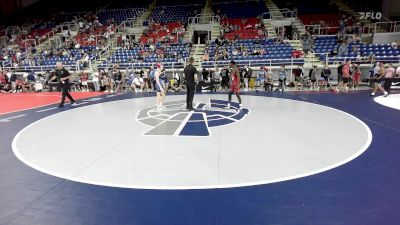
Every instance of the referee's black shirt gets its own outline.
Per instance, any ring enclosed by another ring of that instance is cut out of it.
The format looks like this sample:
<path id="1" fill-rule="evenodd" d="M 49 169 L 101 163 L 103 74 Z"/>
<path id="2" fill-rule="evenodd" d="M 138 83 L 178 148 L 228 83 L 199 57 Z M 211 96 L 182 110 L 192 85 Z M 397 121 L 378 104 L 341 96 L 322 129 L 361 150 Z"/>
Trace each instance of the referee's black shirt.
<path id="1" fill-rule="evenodd" d="M 55 74 L 57 78 L 57 81 L 61 83 L 61 80 L 59 79 L 64 78 L 70 76 L 70 73 L 64 68 L 60 69 L 62 70 L 57 69 L 55 70 Z M 68 78 L 66 81 L 65 79 L 65 83 L 68 83 L 69 82 Z"/>
<path id="2" fill-rule="evenodd" d="M 186 66 L 184 70 L 185 77 L 187 85 L 188 84 L 194 84 L 195 82 L 195 74 L 197 74 L 197 69 L 191 64 L 190 64 Z"/>

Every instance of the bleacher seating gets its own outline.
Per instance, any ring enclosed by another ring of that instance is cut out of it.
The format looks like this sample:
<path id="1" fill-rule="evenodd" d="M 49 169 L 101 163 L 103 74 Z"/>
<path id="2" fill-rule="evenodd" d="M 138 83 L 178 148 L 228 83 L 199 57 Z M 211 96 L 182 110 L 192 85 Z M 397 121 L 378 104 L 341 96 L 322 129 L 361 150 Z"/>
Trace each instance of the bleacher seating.
<path id="1" fill-rule="evenodd" d="M 249 39 L 264 38 L 264 27 L 261 27 L 261 22 L 259 19 L 255 18 L 241 18 L 239 19 L 224 19 L 221 21 L 222 27 L 232 25 L 238 28 L 238 29 L 229 32 L 224 34 L 224 38 L 229 40 L 233 40 L 237 38 L 240 39 Z M 259 33 L 260 29 L 263 32 Z"/>
<path id="2" fill-rule="evenodd" d="M 147 67 L 154 66 L 158 62 L 162 62 L 166 68 L 170 68 L 173 66 L 182 66 L 182 64 L 178 62 L 178 57 L 173 56 L 175 52 L 177 56 L 181 56 L 185 61 L 189 56 L 190 50 L 186 44 L 175 44 L 163 48 L 159 46 L 158 50 L 154 52 L 148 47 L 141 48 L 137 47 L 128 50 L 124 49 L 118 49 L 115 53 L 99 66 L 100 68 L 104 68 L 108 67 L 113 64 L 119 64 L 121 68 L 125 68 L 133 66 L 136 67 Z M 144 56 L 142 61 L 138 60 L 139 56 L 145 55 L 144 53 L 145 51 L 149 56 Z M 162 52 L 164 56 L 162 59 L 158 57 L 157 51 Z"/>
<path id="3" fill-rule="evenodd" d="M 21 64 L 20 67 L 21 68 L 25 70 L 39 70 L 43 69 L 48 70 L 54 69 L 56 62 L 61 62 L 66 66 L 72 67 L 77 65 L 77 61 L 82 59 L 83 55 L 83 53 L 87 53 L 89 55 L 89 59 L 93 59 L 95 57 L 96 51 L 96 46 L 85 46 L 87 47 L 82 47 L 79 49 L 72 49 L 71 51 L 71 55 L 69 56 L 52 56 L 48 57 L 39 55 L 37 54 L 34 58 L 35 66 Z M 41 68 L 37 67 L 41 65 Z"/>
<path id="4" fill-rule="evenodd" d="M 303 24 L 308 25 L 320 25 L 321 31 L 321 35 L 330 35 L 337 34 L 339 30 L 339 20 L 340 18 L 338 14 L 312 14 L 310 15 L 300 15 L 298 16 L 303 23 Z"/>
<path id="5" fill-rule="evenodd" d="M 274 1 L 278 7 L 282 9 L 286 8 L 291 10 L 296 9 L 298 13 L 298 15 L 303 15 L 322 14 L 338 13 L 338 9 L 335 4 L 331 4 L 331 1 L 326 1 L 304 0 L 300 1 L 296 0 L 287 0 L 283 1 Z"/>
<path id="6" fill-rule="evenodd" d="M 231 2 L 225 0 L 223 1 L 213 1 L 213 2 L 212 6 L 214 10 L 219 10 L 221 15 L 221 16 L 225 16 L 228 18 L 247 18 L 256 17 L 262 14 L 263 13 L 268 11 L 267 9 L 264 1 L 254 0 L 247 1 Z"/>
<path id="7" fill-rule="evenodd" d="M 299 17 L 301 20 L 305 25 L 309 25 L 320 21 L 324 21 L 329 27 L 338 27 L 339 25 L 339 19 L 340 19 L 338 14 L 312 14 L 308 15 L 299 15 Z"/>
<path id="8" fill-rule="evenodd" d="M 297 12 L 298 16 L 302 22 L 306 25 L 313 25 L 322 23 L 322 27 L 339 27 L 339 11 L 337 7 L 333 4 L 328 1 L 302 0 L 304 1 L 294 1 L 288 0 L 290 1 L 275 1 L 279 8 L 287 8 L 291 10 L 295 10 Z M 332 28 L 328 30 L 324 30 L 324 34 L 336 34 L 338 30 L 337 28 Z"/>
<path id="9" fill-rule="evenodd" d="M 390 44 L 376 44 L 354 43 L 354 42 L 348 45 L 348 50 L 346 54 L 338 55 L 335 57 L 329 57 L 329 63 L 333 63 L 339 61 L 343 61 L 346 59 L 357 60 L 358 57 L 368 57 L 375 56 L 375 59 L 379 61 L 390 62 L 399 62 L 400 58 L 400 52 L 398 49 L 394 49 Z M 326 53 L 330 54 L 331 52 L 336 51 L 338 47 L 337 40 L 335 36 L 326 36 L 324 37 L 319 37 L 315 40 L 314 45 L 314 50 L 320 57 L 322 61 L 326 61 Z M 351 51 L 355 47 L 359 49 L 358 53 Z"/>
<path id="10" fill-rule="evenodd" d="M 293 64 L 300 64 L 304 63 L 304 59 L 300 58 L 292 59 L 291 57 L 294 49 L 287 43 L 283 43 L 276 45 L 274 39 L 263 39 L 259 40 L 259 43 L 255 43 L 255 40 L 248 39 L 244 40 L 239 40 L 234 43 L 230 46 L 225 46 L 222 48 L 226 48 L 229 54 L 229 60 L 209 61 L 202 62 L 202 66 L 207 68 L 212 67 L 216 64 L 220 66 L 221 65 L 227 65 L 230 60 L 234 60 L 240 65 L 247 65 L 251 64 L 252 66 L 273 65 L 279 65 L 283 64 L 290 65 L 293 59 Z M 240 48 L 241 46 L 245 47 L 251 53 L 255 49 L 264 49 L 266 53 L 262 55 L 250 55 L 244 56 L 238 55 L 236 56 L 232 55 L 232 51 L 237 48 Z M 217 47 L 214 42 L 210 44 L 209 50 L 210 60 L 214 57 L 215 51 Z"/>
<path id="11" fill-rule="evenodd" d="M 228 59 L 213 61 L 217 47 L 214 41 L 209 45 L 207 51 L 209 55 L 210 61 L 202 62 L 203 67 L 212 67 L 216 65 L 225 65 L 231 60 L 237 61 L 239 65 L 250 65 L 254 66 L 265 65 L 300 64 L 304 62 L 303 58 L 291 58 L 294 50 L 288 43 L 275 44 L 275 39 L 268 39 L 264 35 L 265 28 L 258 16 L 268 11 L 263 0 L 242 0 L 231 2 L 224 0 L 212 0 L 212 8 L 222 16 L 221 23 L 221 28 L 233 25 L 234 29 L 224 32 L 224 38 L 234 43 L 230 46 L 224 46 L 228 52 Z M 201 13 L 203 4 L 179 5 L 181 0 L 168 0 L 159 3 L 153 10 L 145 24 L 148 22 L 149 27 L 141 37 L 140 42 L 145 45 L 152 44 L 159 46 L 158 42 L 167 43 L 168 47 L 162 50 L 166 57 L 161 57 L 157 53 L 150 51 L 148 46 L 142 49 L 132 42 L 124 46 L 130 50 L 119 49 L 105 61 L 101 63 L 100 68 L 105 68 L 112 64 L 120 64 L 122 68 L 131 67 L 147 67 L 159 62 L 164 63 L 166 68 L 176 67 L 181 65 L 177 58 L 188 59 L 190 50 L 186 44 L 181 43 L 184 32 L 177 34 L 174 29 L 181 29 L 190 17 Z M 96 41 L 92 39 L 96 35 L 103 35 L 107 30 L 108 22 L 113 21 L 117 25 L 129 18 L 138 18 L 146 9 L 143 3 L 138 3 L 135 8 L 103 10 L 97 15 L 102 26 L 91 29 L 87 32 L 81 32 L 75 37 L 75 41 L 80 44 L 81 48 L 72 50 L 71 56 L 66 57 L 60 56 L 44 57 L 40 55 L 34 56 L 34 64 L 53 69 L 58 60 L 69 66 L 76 66 L 78 61 L 83 57 L 83 53 L 89 53 L 90 59 L 94 58 L 96 54 Z M 300 19 L 307 25 L 317 24 L 322 20 L 329 27 L 339 27 L 338 9 L 325 1 L 306 0 L 302 1 L 289 0 L 285 2 L 274 1 L 281 8 L 296 8 Z M 399 62 L 400 51 L 393 48 L 388 44 L 376 45 L 368 45 L 364 43 L 351 43 L 346 54 L 342 54 L 335 57 L 329 57 L 329 63 L 333 63 L 339 60 L 342 61 L 347 58 L 355 60 L 360 57 L 366 57 L 375 56 L 377 60 Z M 326 58 L 326 53 L 330 54 L 338 49 L 337 39 L 333 36 L 324 36 L 317 38 L 313 49 L 323 62 Z M 21 41 L 42 36 L 50 31 L 55 26 L 54 21 L 40 25 L 36 24 L 29 34 L 18 36 L 15 41 L 21 48 L 33 43 Z M 239 54 L 234 56 L 231 51 L 242 46 L 247 49 L 248 55 Z M 262 54 L 251 54 L 256 49 L 262 49 L 266 52 Z M 71 19 L 79 14 L 67 14 L 63 16 Z M 14 59 L 10 58 L 6 60 L 7 65 L 11 65 Z M 327 33 L 337 33 L 338 29 L 332 29 Z M 34 68 L 28 65 L 19 64 L 24 68 Z M 143 56 L 143 51 L 146 52 L 145 57 L 139 61 L 139 56 Z M 356 46 L 359 52 L 351 51 Z M 120 36 L 118 40 L 123 40 Z"/>
<path id="12" fill-rule="evenodd" d="M 104 24 L 111 20 L 115 23 L 119 24 L 129 18 L 135 18 L 140 16 L 145 10 L 145 8 L 131 8 L 127 9 L 120 9 L 108 10 L 100 12 L 98 16 L 99 18 L 100 23 Z"/>
<path id="13" fill-rule="evenodd" d="M 157 2 L 157 6 L 174 6 L 185 5 L 189 5 L 194 4 L 193 1 L 194 0 L 162 0 Z M 202 1 L 196 1 L 196 4 L 204 4 L 205 2 L 205 0 L 200 0 Z"/>
<path id="14" fill-rule="evenodd" d="M 82 46 L 95 46 L 96 44 L 96 38 L 92 38 L 93 36 L 100 35 L 104 35 L 104 33 L 108 31 L 110 32 L 114 30 L 114 26 L 113 26 L 101 25 L 103 26 L 95 27 L 91 32 L 87 32 L 79 33 L 76 37 L 75 35 L 75 40 Z"/>
<path id="15" fill-rule="evenodd" d="M 36 40 L 37 37 L 39 42 L 43 41 L 43 39 L 40 39 L 42 36 L 48 33 L 53 29 L 51 28 L 38 28 L 36 29 L 32 29 L 29 34 L 24 34 L 18 35 L 15 39 L 15 43 L 19 45 L 20 48 L 25 48 L 34 44 L 37 44 L 35 40 Z"/>
<path id="16" fill-rule="evenodd" d="M 201 10 L 202 6 L 200 5 L 184 5 L 180 6 L 164 6 L 156 7 L 151 14 L 149 18 L 150 19 L 158 23 L 167 24 L 165 23 L 177 22 L 179 21 L 185 23 L 189 17 L 194 16 L 202 11 Z"/>
<path id="17" fill-rule="evenodd" d="M 176 32 L 174 32 L 174 29 L 179 29 L 183 27 L 183 25 L 179 22 L 172 22 L 164 25 L 158 24 L 151 24 L 149 31 L 147 34 L 143 34 L 140 39 L 141 43 L 147 43 L 152 42 L 150 43 L 155 43 L 158 41 L 166 41 L 165 37 L 169 37 L 167 42 L 173 43 L 177 43 L 179 41 L 178 36 L 183 36 L 184 33 L 181 33 L 177 36 Z"/>

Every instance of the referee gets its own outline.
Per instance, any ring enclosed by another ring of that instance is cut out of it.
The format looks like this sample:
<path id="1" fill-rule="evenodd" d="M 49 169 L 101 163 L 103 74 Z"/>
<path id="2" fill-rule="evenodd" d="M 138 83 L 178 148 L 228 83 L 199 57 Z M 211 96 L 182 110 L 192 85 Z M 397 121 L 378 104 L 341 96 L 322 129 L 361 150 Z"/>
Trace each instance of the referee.
<path id="1" fill-rule="evenodd" d="M 193 106 L 193 102 L 195 89 L 195 76 L 197 73 L 197 69 L 193 66 L 194 60 L 193 56 L 192 58 L 191 56 L 189 59 L 189 64 L 184 68 L 184 72 L 186 81 L 187 97 L 186 102 L 187 100 L 187 105 L 186 109 L 190 111 L 194 110 Z"/>
<path id="2" fill-rule="evenodd" d="M 65 99 L 67 96 L 71 103 L 71 106 L 74 106 L 76 102 L 75 101 L 69 93 L 70 84 L 69 82 L 70 74 L 63 66 L 61 62 L 57 62 L 56 65 L 55 76 L 52 77 L 51 81 L 57 80 L 59 83 L 62 93 L 62 97 L 60 105 L 57 107 L 61 108 L 65 107 L 64 106 Z"/>

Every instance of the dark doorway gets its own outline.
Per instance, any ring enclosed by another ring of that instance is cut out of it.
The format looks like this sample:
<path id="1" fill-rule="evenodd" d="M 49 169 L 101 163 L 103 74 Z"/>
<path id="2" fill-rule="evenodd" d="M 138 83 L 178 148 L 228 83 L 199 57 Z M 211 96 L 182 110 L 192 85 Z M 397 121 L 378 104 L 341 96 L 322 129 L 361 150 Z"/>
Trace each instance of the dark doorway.
<path id="1" fill-rule="evenodd" d="M 206 44 L 206 40 L 209 38 L 208 33 L 209 35 L 209 31 L 194 31 L 193 39 L 193 43 L 198 44 L 200 41 L 200 44 Z"/>

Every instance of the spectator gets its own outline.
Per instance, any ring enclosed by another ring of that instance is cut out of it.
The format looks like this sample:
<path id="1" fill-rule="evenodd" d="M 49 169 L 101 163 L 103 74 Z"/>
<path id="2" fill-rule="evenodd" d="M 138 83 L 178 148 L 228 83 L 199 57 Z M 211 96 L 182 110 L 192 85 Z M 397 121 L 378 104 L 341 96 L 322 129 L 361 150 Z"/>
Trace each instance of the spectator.
<path id="1" fill-rule="evenodd" d="M 353 45 L 352 50 L 352 52 L 353 54 L 358 56 L 361 55 L 360 49 L 358 45 Z"/>
<path id="2" fill-rule="evenodd" d="M 384 84 L 384 89 L 386 92 L 385 94 L 384 92 L 384 97 L 387 97 L 390 93 L 390 91 L 392 83 L 393 78 L 396 76 L 395 71 L 391 63 L 385 65 Z"/>
<path id="3" fill-rule="evenodd" d="M 396 71 L 397 78 L 398 77 L 400 77 L 400 66 L 399 66 Z"/>
<path id="4" fill-rule="evenodd" d="M 245 72 L 246 72 L 244 76 L 244 79 L 245 91 L 248 91 L 249 90 L 249 86 L 250 80 L 253 72 L 251 68 L 252 67 L 246 66 L 245 68 Z"/>
<path id="5" fill-rule="evenodd" d="M 354 65 L 353 86 L 353 90 L 356 90 L 358 87 L 361 80 L 361 74 L 362 76 L 361 70 L 359 65 Z"/>
<path id="6" fill-rule="evenodd" d="M 264 90 L 267 92 L 272 92 L 273 88 L 273 82 L 272 71 L 270 69 L 266 68 L 267 73 L 266 78 L 264 81 Z"/>
<path id="7" fill-rule="evenodd" d="M 346 23 L 345 17 L 344 15 L 340 18 L 339 23 L 339 32 L 342 33 L 345 31 Z"/>
<path id="8" fill-rule="evenodd" d="M 108 70 L 106 70 L 102 73 L 101 74 L 101 82 L 102 90 L 104 90 L 106 92 L 112 92 L 111 78 L 110 77 L 108 73 Z"/>
<path id="9" fill-rule="evenodd" d="M 17 77 L 15 73 L 12 73 L 10 72 L 9 80 L 11 84 L 12 92 L 15 93 L 17 92 Z"/>
<path id="10" fill-rule="evenodd" d="M 263 83 L 264 85 L 264 83 L 266 76 L 266 71 L 264 66 L 263 65 L 260 69 L 259 74 L 258 72 L 258 76 L 256 80 L 256 85 L 261 86 Z"/>
<path id="11" fill-rule="evenodd" d="M 124 74 L 118 69 L 117 69 L 114 76 L 115 82 L 116 87 L 115 92 L 118 93 L 123 91 L 125 87 L 126 78 L 125 74 Z"/>
<path id="12" fill-rule="evenodd" d="M 337 88 L 337 91 L 340 91 L 341 89 L 346 91 L 348 90 L 348 86 L 350 79 L 350 69 L 351 61 L 349 60 L 348 59 L 342 67 L 342 80 L 339 84 Z"/>
<path id="13" fill-rule="evenodd" d="M 27 77 L 28 85 L 29 85 L 29 89 L 30 91 L 34 91 L 35 90 L 34 88 L 35 82 L 36 80 L 35 75 L 33 71 L 30 71 Z"/>
<path id="14" fill-rule="evenodd" d="M 133 81 L 132 82 L 131 88 L 136 92 L 143 92 L 145 85 L 144 81 L 142 77 L 139 76 L 141 75 L 136 75 Z"/>
<path id="15" fill-rule="evenodd" d="M 376 67 L 375 66 L 375 70 L 377 66 L 378 67 L 377 71 L 374 71 L 375 75 L 374 79 L 373 77 L 374 83 L 373 91 L 370 95 L 371 97 L 376 95 L 376 91 L 381 90 L 384 94 L 386 97 L 388 94 L 388 93 L 381 85 L 382 81 L 383 82 L 385 75 L 385 71 L 384 64 L 382 63 L 378 63 Z"/>
<path id="16" fill-rule="evenodd" d="M 203 61 L 209 61 L 209 56 L 208 52 L 205 52 L 204 56 L 203 54 Z"/>
<path id="17" fill-rule="evenodd" d="M 316 74 L 317 70 L 317 66 L 315 64 L 312 69 L 309 72 L 309 77 L 311 81 L 311 86 L 313 90 L 315 88 L 317 91 L 318 87 Z"/>
<path id="18" fill-rule="evenodd" d="M 202 79 L 203 81 L 207 81 L 209 77 L 210 73 L 209 75 L 209 71 L 206 70 L 206 68 L 203 68 L 202 73 Z"/>
<path id="19" fill-rule="evenodd" d="M 330 88 L 329 79 L 330 75 L 331 77 L 331 71 L 327 63 L 324 68 L 321 72 L 321 76 L 325 81 L 325 89 L 327 89 L 328 85 Z"/>
<path id="20" fill-rule="evenodd" d="M 221 79 L 222 79 L 221 82 L 221 88 L 225 91 L 227 91 L 229 87 L 229 79 L 230 81 L 229 75 L 229 71 L 226 66 L 224 66 L 220 73 Z"/>
<path id="21" fill-rule="evenodd" d="M 88 74 L 84 72 L 82 74 L 81 72 L 80 80 L 82 91 L 87 91 L 85 92 L 89 91 L 88 84 Z"/>
<path id="22" fill-rule="evenodd" d="M 294 81 L 295 87 L 297 89 L 299 89 L 299 83 L 302 87 L 303 85 L 303 81 L 304 71 L 302 66 L 300 65 L 298 65 L 297 68 L 293 69 L 293 72 L 292 70 L 295 79 L 295 83 Z"/>
<path id="23" fill-rule="evenodd" d="M 6 85 L 0 85 L 0 93 L 6 94 L 11 93 L 13 93 L 13 91 L 10 85 L 8 84 L 4 84 Z"/>
<path id="24" fill-rule="evenodd" d="M 303 50 L 306 55 L 308 54 L 308 53 L 312 48 L 313 43 L 311 42 L 313 42 L 310 36 L 308 35 L 307 34 L 303 40 Z"/>
<path id="25" fill-rule="evenodd" d="M 239 51 L 236 49 L 235 48 L 232 52 L 233 57 L 234 56 L 238 56 L 239 55 Z"/>
<path id="26" fill-rule="evenodd" d="M 391 48 L 397 49 L 399 46 L 399 41 L 393 41 L 391 45 L 393 47 Z"/>
<path id="27" fill-rule="evenodd" d="M 100 91 L 99 75 L 99 72 L 94 72 L 92 75 L 92 79 L 94 87 L 94 89 L 96 92 Z"/>
<path id="28" fill-rule="evenodd" d="M 348 47 L 347 47 L 346 43 L 343 42 L 340 46 L 338 50 L 339 57 L 340 56 L 342 56 L 347 55 L 348 51 Z"/>
<path id="29" fill-rule="evenodd" d="M 279 81 L 279 85 L 277 89 L 274 91 L 279 91 L 283 92 L 285 88 L 286 79 L 286 75 L 285 66 L 283 65 L 282 64 L 279 73 L 278 71 Z"/>

